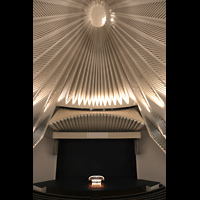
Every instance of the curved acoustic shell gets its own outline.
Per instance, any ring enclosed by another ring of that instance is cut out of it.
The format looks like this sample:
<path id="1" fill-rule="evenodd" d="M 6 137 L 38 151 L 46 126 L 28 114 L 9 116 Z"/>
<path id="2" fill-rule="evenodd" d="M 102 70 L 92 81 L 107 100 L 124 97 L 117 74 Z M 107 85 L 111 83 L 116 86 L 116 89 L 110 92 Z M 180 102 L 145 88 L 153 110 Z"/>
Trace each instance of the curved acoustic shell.
<path id="1" fill-rule="evenodd" d="M 78 132 L 85 131 L 89 132 L 91 131 L 102 132 L 111 131 L 115 132 L 137 131 L 141 129 L 144 125 L 144 121 L 139 114 L 134 108 L 120 110 L 104 111 L 98 111 L 76 110 L 66 109 L 60 108 L 62 109 L 58 109 L 52 118 L 49 123 L 49 126 L 55 131 L 61 131 Z"/>
<path id="2" fill-rule="evenodd" d="M 97 109 L 117 108 L 121 107 L 138 106 L 145 121 L 148 130 L 151 137 L 160 147 L 165 153 L 165 142 L 166 136 L 165 125 L 166 73 L 166 0 L 54 0 L 33 0 L 33 141 L 34 147 L 42 138 L 56 106 Z M 159 138 L 155 136 L 159 134 Z"/>

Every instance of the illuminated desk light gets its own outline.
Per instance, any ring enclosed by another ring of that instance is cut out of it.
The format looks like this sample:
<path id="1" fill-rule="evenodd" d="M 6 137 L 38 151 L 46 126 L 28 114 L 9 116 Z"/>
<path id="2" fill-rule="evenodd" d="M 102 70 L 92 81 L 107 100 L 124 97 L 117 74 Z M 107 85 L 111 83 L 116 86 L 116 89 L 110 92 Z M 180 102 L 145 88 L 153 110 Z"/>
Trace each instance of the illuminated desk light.
<path id="1" fill-rule="evenodd" d="M 95 175 L 91 176 L 87 179 L 92 182 L 91 188 L 94 187 L 92 188 L 96 187 L 94 188 L 98 187 L 102 187 L 102 181 L 106 180 L 105 179 L 103 176 L 99 175 Z"/>

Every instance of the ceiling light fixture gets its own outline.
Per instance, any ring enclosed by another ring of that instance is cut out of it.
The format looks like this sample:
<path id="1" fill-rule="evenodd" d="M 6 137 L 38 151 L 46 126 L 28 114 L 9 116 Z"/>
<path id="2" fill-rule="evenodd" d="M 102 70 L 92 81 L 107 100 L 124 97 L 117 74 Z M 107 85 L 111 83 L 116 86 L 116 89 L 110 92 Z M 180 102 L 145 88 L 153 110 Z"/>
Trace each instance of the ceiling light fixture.
<path id="1" fill-rule="evenodd" d="M 91 9 L 90 18 L 92 25 L 96 27 L 100 27 L 104 26 L 104 25 L 106 21 L 106 12 L 105 7 L 101 4 L 97 5 L 99 4 L 96 5 Z"/>

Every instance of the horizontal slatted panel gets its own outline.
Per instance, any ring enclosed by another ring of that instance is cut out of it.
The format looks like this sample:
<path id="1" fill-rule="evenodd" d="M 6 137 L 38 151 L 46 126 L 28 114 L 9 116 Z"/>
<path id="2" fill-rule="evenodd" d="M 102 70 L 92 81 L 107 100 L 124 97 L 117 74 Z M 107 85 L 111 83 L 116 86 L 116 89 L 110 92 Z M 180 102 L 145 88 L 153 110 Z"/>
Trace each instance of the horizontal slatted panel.
<path id="1" fill-rule="evenodd" d="M 59 108 L 52 118 L 49 125 L 54 131 L 74 131 L 78 132 L 85 131 L 101 131 L 99 132 L 108 131 L 135 131 L 139 130 L 144 126 L 144 122 L 137 111 L 133 108 L 132 109 L 128 109 L 108 111 L 86 111 L 67 109 L 65 109 Z"/>

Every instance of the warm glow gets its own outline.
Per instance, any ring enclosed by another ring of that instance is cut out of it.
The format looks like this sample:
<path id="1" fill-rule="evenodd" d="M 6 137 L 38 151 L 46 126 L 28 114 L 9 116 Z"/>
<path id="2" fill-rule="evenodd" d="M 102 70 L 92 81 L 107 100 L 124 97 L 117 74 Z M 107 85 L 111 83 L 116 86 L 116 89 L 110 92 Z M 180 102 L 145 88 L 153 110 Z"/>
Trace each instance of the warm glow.
<path id="1" fill-rule="evenodd" d="M 96 6 L 91 9 L 90 18 L 92 25 L 94 25 L 96 27 L 100 27 L 104 25 L 106 21 L 106 12 L 104 6 Z"/>
<path id="2" fill-rule="evenodd" d="M 165 105 L 161 98 L 158 97 L 158 99 L 156 98 L 153 99 L 155 103 L 159 106 L 163 108 Z"/>
<path id="3" fill-rule="evenodd" d="M 133 94 L 129 98 L 129 95 L 127 91 L 125 91 L 125 93 L 120 94 L 120 97 L 117 93 L 115 96 L 98 96 L 86 97 L 83 95 L 74 95 L 70 98 L 67 94 L 65 102 L 67 105 L 72 99 L 72 104 L 75 104 L 77 102 L 79 106 L 83 103 L 83 105 L 89 104 L 87 105 L 91 106 L 89 105 L 96 106 L 103 106 L 110 105 L 112 104 L 117 105 L 117 103 L 121 105 L 123 104 L 123 100 L 126 104 L 129 104 L 130 100 L 130 98 L 132 99 L 135 101 L 135 98 Z"/>
<path id="4" fill-rule="evenodd" d="M 44 113 L 46 111 L 49 106 L 49 102 L 45 107 L 43 111 Z"/>
<path id="5" fill-rule="evenodd" d="M 106 17 L 102 18 L 102 24 L 104 25 L 106 21 Z"/>

